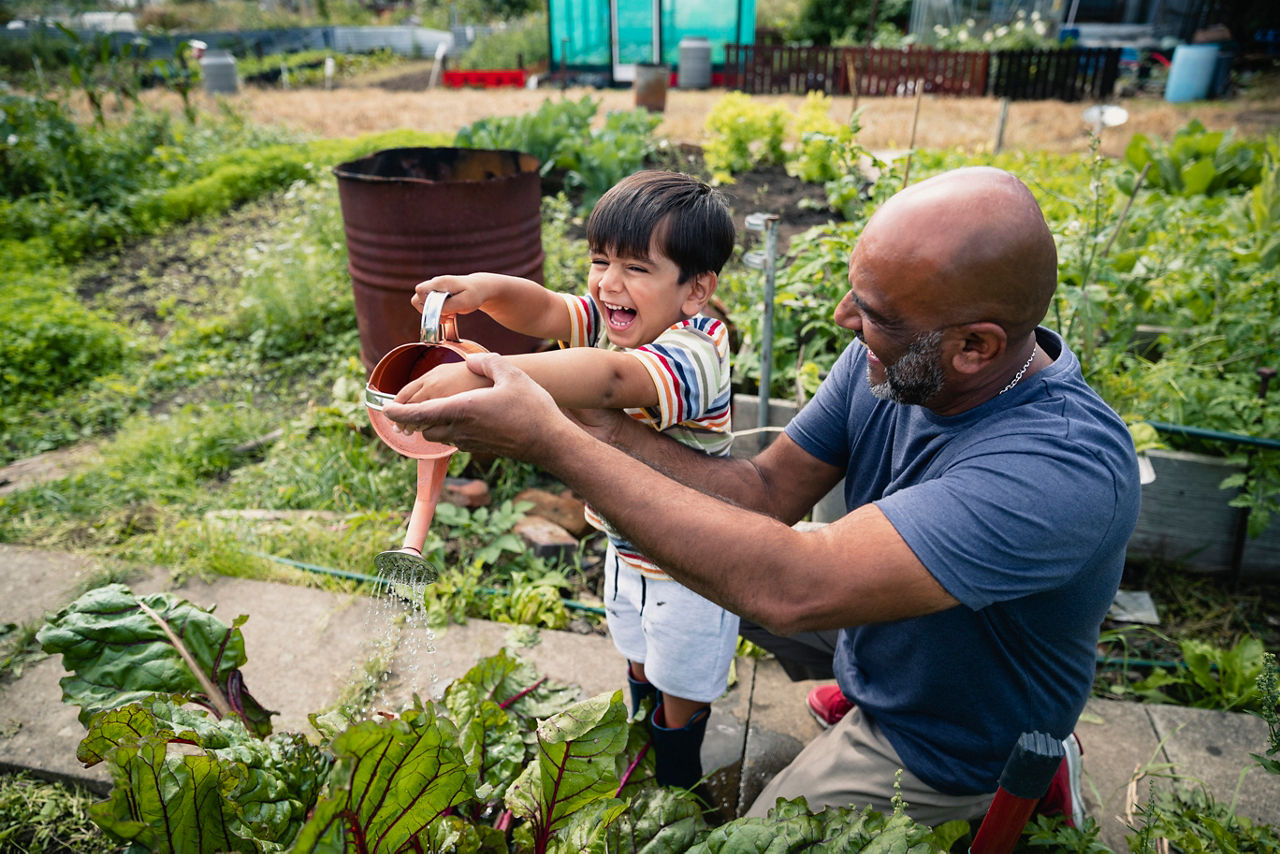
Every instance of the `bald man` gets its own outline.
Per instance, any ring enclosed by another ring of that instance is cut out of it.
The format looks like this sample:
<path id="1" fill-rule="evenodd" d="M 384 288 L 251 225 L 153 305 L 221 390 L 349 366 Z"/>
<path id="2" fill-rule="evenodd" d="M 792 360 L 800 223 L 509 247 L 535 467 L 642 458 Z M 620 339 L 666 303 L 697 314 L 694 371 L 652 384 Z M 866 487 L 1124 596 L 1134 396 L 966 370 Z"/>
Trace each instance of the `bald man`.
<path id="1" fill-rule="evenodd" d="M 970 167 L 931 178 L 896 194 L 869 220 L 850 258 L 848 290 L 834 316 L 854 336 L 815 396 L 774 443 L 751 460 L 700 456 L 623 416 L 593 412 L 568 417 L 530 380 L 499 357 L 485 354 L 468 362 L 494 386 L 437 401 L 386 407 L 388 417 L 427 438 L 537 463 L 566 482 L 679 582 L 781 638 L 836 630 L 828 659 L 848 711 L 768 785 L 750 811 L 761 816 L 780 798 L 806 797 L 812 809 L 841 804 L 889 811 L 897 769 L 910 816 L 926 825 L 982 816 L 1002 769 L 1021 732 L 1040 731 L 1068 740 L 1091 689 L 1099 628 L 1120 581 L 1126 544 L 1138 517 L 1139 483 L 1135 450 L 1124 422 L 1084 383 L 1078 361 L 1057 334 L 1041 326 L 1056 285 L 1056 249 L 1036 200 L 1018 179 L 1000 170 Z M 842 477 L 848 515 L 816 531 L 792 528 Z"/>

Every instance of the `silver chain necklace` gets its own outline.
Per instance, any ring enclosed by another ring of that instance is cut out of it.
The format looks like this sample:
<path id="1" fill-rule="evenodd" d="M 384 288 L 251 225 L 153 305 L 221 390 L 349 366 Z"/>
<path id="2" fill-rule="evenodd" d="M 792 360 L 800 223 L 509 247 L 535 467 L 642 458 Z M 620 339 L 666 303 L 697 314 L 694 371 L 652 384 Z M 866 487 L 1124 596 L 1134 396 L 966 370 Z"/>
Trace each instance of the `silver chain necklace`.
<path id="1" fill-rule="evenodd" d="M 1037 353 L 1037 349 L 1038 345 L 1033 344 L 1033 349 L 1029 358 L 1019 370 L 1013 378 L 998 394 L 1003 394 L 1017 385 L 1031 365 Z"/>

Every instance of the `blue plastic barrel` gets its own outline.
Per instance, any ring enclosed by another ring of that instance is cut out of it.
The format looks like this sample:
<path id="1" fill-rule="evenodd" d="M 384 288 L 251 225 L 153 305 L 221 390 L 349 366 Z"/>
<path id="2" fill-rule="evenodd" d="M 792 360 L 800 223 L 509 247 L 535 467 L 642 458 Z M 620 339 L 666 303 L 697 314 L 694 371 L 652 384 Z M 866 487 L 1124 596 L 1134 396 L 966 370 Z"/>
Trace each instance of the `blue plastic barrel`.
<path id="1" fill-rule="evenodd" d="M 1213 44 L 1180 45 L 1175 49 L 1165 89 L 1165 100 L 1169 102 L 1185 102 L 1205 99 L 1208 95 L 1214 76 L 1217 63 L 1218 46 Z"/>

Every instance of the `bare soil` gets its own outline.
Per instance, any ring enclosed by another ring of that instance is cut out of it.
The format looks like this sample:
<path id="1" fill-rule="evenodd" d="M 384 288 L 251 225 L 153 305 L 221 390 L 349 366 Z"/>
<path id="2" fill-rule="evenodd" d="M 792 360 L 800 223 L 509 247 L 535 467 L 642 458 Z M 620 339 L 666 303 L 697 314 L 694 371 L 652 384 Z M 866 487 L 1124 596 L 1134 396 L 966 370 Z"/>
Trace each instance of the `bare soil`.
<path id="1" fill-rule="evenodd" d="M 450 134 L 484 117 L 534 112 L 546 99 L 598 99 L 598 121 L 611 111 L 636 108 L 636 94 L 631 88 L 523 88 L 465 89 L 431 87 L 431 61 L 408 62 L 352 81 L 342 81 L 331 90 L 267 88 L 245 85 L 234 96 L 197 94 L 212 111 L 220 100 L 250 121 L 333 139 L 404 128 Z M 913 98 L 854 98 L 832 97 L 829 114 L 842 123 L 857 109 L 861 111 L 859 143 L 883 156 L 913 148 L 955 148 L 974 153 L 995 150 L 1002 106 L 998 98 L 922 97 L 918 105 Z M 1140 95 L 1114 101 L 1129 113 L 1126 124 L 1102 131 L 1100 150 L 1107 156 L 1120 157 L 1136 132 L 1166 139 L 1194 118 L 1212 130 L 1232 130 L 1239 136 L 1255 138 L 1280 130 L 1280 91 L 1274 86 L 1257 88 L 1261 95 L 1190 104 L 1169 104 L 1158 96 Z M 745 215 L 754 211 L 785 212 L 779 240 L 784 251 L 790 237 L 830 218 L 821 187 L 797 181 L 777 167 L 737 176 L 735 184 L 723 186 L 741 230 Z M 1001 148 L 1085 154 L 1089 149 L 1091 129 L 1082 116 L 1086 103 L 1035 101 L 1008 104 Z M 690 90 L 668 90 L 658 134 L 675 144 L 672 167 L 706 177 L 698 152 L 704 140 L 707 117 L 726 89 Z M 781 105 L 794 113 L 805 98 L 797 95 L 757 96 L 762 105 Z M 177 111 L 181 106 L 173 94 L 153 90 L 146 95 L 154 105 Z"/>
<path id="2" fill-rule="evenodd" d="M 406 64 L 329 90 L 242 87 L 238 94 L 223 96 L 231 107 L 254 122 L 279 125 L 323 137 L 345 137 L 401 128 L 450 133 L 485 116 L 521 114 L 535 110 L 548 98 L 599 98 L 599 117 L 609 111 L 633 109 L 636 103 L 633 89 L 555 88 L 519 89 L 475 89 L 429 88 L 430 62 Z M 1001 110 L 1000 99 L 925 96 L 920 102 L 918 119 L 914 98 L 859 98 L 856 107 L 862 109 L 860 143 L 874 151 L 900 150 L 911 146 L 913 135 L 915 148 L 961 148 L 975 153 L 994 149 Z M 1135 132 L 1167 138 L 1195 117 L 1211 130 L 1234 129 L 1239 136 L 1256 137 L 1280 130 L 1280 93 L 1260 88 L 1262 95 L 1176 105 L 1150 94 L 1113 100 L 1130 114 L 1127 123 L 1102 133 L 1102 153 L 1119 157 Z M 1002 143 L 1004 149 L 1044 150 L 1062 153 L 1088 151 L 1090 130 L 1082 116 L 1087 102 L 1028 101 L 1009 104 Z M 687 90 L 669 90 L 658 133 L 678 143 L 702 144 L 706 118 L 725 89 Z M 853 97 L 832 97 L 830 115 L 844 122 L 856 108 Z M 801 95 L 757 96 L 761 105 L 780 104 L 793 112 L 804 99 Z M 153 91 L 148 97 L 177 109 L 176 97 Z"/>

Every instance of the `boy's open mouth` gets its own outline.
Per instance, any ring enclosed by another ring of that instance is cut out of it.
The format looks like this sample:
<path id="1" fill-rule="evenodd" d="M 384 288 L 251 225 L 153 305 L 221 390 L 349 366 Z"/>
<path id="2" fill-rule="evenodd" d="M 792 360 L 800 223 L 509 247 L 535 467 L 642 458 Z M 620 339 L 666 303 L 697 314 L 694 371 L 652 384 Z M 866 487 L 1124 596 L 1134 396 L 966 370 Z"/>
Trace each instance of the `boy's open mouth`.
<path id="1" fill-rule="evenodd" d="M 608 313 L 608 322 L 610 327 L 617 329 L 624 329 L 630 326 L 634 321 L 636 317 L 636 310 L 620 306 L 612 305 L 606 303 L 605 307 Z"/>

